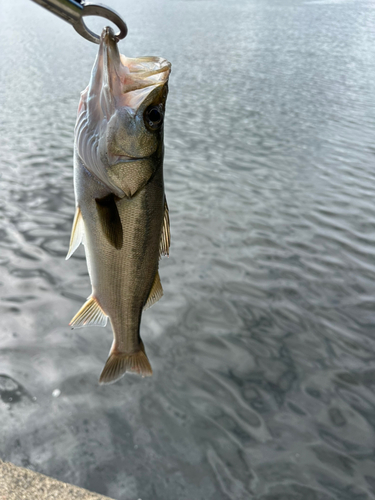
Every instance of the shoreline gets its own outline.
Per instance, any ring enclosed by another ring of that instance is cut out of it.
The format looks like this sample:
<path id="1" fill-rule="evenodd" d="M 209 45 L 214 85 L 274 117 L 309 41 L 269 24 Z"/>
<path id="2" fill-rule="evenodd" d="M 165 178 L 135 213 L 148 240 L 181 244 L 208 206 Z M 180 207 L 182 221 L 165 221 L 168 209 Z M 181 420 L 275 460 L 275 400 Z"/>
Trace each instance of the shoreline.
<path id="1" fill-rule="evenodd" d="M 0 500 L 50 500 L 54 499 L 63 500 L 114 500 L 107 497 L 55 479 L 40 473 L 0 460 Z"/>

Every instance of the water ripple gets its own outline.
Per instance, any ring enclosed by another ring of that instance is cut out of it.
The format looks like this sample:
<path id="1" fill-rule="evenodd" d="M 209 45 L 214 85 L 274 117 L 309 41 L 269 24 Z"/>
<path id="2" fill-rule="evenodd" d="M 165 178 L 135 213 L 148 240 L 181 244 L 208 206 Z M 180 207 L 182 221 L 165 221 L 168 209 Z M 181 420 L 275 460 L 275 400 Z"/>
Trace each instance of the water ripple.
<path id="1" fill-rule="evenodd" d="M 375 440 L 375 342 L 374 163 L 375 105 L 374 47 L 371 27 L 375 20 L 374 6 L 368 1 L 252 0 L 200 2 L 181 0 L 175 2 L 139 0 L 126 15 L 131 34 L 120 48 L 130 56 L 154 52 L 168 58 L 173 63 L 165 129 L 166 142 L 165 179 L 172 231 L 171 257 L 160 262 L 164 299 L 144 315 L 141 332 L 155 373 L 151 380 L 129 376 L 107 388 L 96 384 L 111 344 L 110 328 L 71 331 L 67 324 L 91 291 L 82 248 L 67 263 L 65 259 L 74 211 L 72 165 L 74 124 L 80 91 L 86 86 L 97 47 L 80 40 L 72 28 L 31 2 L 0 3 L 2 23 L 0 93 L 2 108 L 0 155 L 0 305 L 2 324 L 0 335 L 0 397 L 2 458 L 121 500 L 131 498 L 174 500 L 370 500 L 375 498 L 374 450 Z M 122 12 L 121 1 L 113 0 L 113 7 Z"/>

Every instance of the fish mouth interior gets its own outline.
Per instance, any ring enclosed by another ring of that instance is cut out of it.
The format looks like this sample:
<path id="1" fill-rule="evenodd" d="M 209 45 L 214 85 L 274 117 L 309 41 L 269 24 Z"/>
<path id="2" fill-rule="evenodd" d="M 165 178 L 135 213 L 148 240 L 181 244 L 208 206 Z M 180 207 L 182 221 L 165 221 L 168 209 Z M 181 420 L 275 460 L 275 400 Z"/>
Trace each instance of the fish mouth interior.
<path id="1" fill-rule="evenodd" d="M 121 62 L 120 82 L 121 81 L 119 92 L 113 94 L 118 106 L 126 106 L 136 110 L 142 103 L 153 89 L 157 87 L 162 86 L 168 81 L 170 70 L 170 63 L 162 58 L 154 57 L 127 58 L 121 54 L 120 58 Z"/>
<path id="2" fill-rule="evenodd" d="M 129 58 L 120 53 L 120 60 L 124 67 L 128 68 L 131 77 L 146 80 L 151 85 L 159 83 L 165 83 L 169 75 L 171 64 L 164 58 L 153 56 L 149 56 L 134 58 Z"/>
<path id="3" fill-rule="evenodd" d="M 171 68 L 171 64 L 164 58 L 151 56 L 132 58 L 127 57 L 120 53 L 114 37 L 114 31 L 110 28 L 105 28 L 102 33 L 99 52 L 98 63 L 99 73 L 103 74 L 102 84 L 104 84 L 102 91 L 107 92 L 108 89 L 112 98 L 114 98 L 117 106 L 128 106 L 136 109 L 148 93 L 146 89 L 152 87 L 164 85 L 168 80 Z"/>

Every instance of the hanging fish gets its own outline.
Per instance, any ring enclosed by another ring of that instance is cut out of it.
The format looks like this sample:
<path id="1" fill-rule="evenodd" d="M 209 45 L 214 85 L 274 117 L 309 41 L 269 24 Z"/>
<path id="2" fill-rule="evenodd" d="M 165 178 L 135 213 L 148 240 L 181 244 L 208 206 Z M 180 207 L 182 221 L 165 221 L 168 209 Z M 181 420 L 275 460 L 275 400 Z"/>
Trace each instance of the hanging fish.
<path id="1" fill-rule="evenodd" d="M 119 53 L 114 33 L 111 28 L 105 28 L 101 36 L 98 54 L 94 64 L 89 85 L 81 94 L 75 131 L 74 178 L 76 208 L 67 260 L 80 244 L 84 244 L 88 269 L 93 292 L 69 324 L 74 328 L 93 325 L 105 326 L 109 317 L 113 329 L 114 339 L 108 358 L 100 377 L 100 384 L 115 382 L 126 372 L 135 372 L 143 376 L 153 375 L 140 335 L 141 312 L 160 299 L 163 293 L 158 270 L 160 256 L 169 254 L 170 236 L 168 208 L 164 190 L 163 173 L 163 125 L 171 64 L 164 59 L 156 57 L 127 58 Z"/>

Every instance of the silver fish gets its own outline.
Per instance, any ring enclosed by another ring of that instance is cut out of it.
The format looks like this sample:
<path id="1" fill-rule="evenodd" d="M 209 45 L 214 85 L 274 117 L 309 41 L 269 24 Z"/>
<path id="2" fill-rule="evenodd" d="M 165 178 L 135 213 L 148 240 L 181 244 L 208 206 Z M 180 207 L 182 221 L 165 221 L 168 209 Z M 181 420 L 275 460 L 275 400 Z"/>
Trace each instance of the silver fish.
<path id="1" fill-rule="evenodd" d="M 89 85 L 81 94 L 75 131 L 74 178 L 76 210 L 67 260 L 83 242 L 93 292 L 69 324 L 74 328 L 92 325 L 105 326 L 109 317 L 113 329 L 114 339 L 108 358 L 100 377 L 100 384 L 112 383 L 128 372 L 135 372 L 144 376 L 152 375 L 152 370 L 140 336 L 140 326 L 142 311 L 156 302 L 163 294 L 158 270 L 160 257 L 169 253 L 170 237 L 168 208 L 164 190 L 163 173 L 163 123 L 171 64 L 164 59 L 156 57 L 127 58 L 120 54 L 111 28 L 105 28 L 102 34 L 98 54 L 93 68 Z"/>

